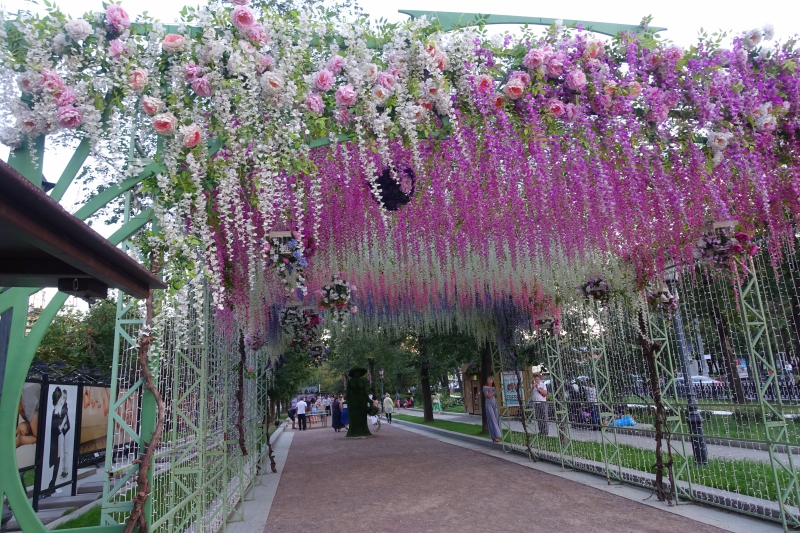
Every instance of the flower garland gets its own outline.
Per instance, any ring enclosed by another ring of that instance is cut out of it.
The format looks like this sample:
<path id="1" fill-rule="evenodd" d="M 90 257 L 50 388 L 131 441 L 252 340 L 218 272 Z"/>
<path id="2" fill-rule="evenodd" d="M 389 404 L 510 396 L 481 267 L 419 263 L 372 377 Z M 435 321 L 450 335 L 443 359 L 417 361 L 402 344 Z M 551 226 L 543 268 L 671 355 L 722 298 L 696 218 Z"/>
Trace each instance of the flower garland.
<path id="1" fill-rule="evenodd" d="M 759 251 L 759 246 L 753 243 L 750 234 L 741 231 L 731 234 L 730 230 L 721 228 L 704 234 L 697 241 L 693 250 L 693 256 L 696 262 L 703 265 L 718 267 L 729 267 L 734 259 L 739 259 L 754 255 Z"/>
<path id="2" fill-rule="evenodd" d="M 320 315 L 312 310 L 295 307 L 288 307 L 281 311 L 279 320 L 281 327 L 290 340 L 289 346 L 305 348 L 316 342 L 319 338 L 320 334 L 319 327 L 322 323 L 322 319 Z"/>
<path id="3" fill-rule="evenodd" d="M 352 293 L 356 290 L 355 286 L 342 279 L 341 274 L 332 277 L 330 282 L 317 291 L 320 298 L 318 305 L 320 309 L 328 310 L 334 323 L 343 325 L 350 314 L 356 314 L 359 308 L 352 301 Z"/>

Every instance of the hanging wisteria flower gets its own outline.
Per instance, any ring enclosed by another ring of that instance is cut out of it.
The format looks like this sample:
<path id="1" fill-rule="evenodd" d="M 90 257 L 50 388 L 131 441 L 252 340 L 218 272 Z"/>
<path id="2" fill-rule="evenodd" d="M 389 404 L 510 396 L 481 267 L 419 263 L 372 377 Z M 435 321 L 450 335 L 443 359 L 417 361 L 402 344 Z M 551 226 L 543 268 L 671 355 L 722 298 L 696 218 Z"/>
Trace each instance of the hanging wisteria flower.
<path id="1" fill-rule="evenodd" d="M 314 93 L 308 95 L 305 104 L 306 108 L 312 113 L 317 115 L 321 115 L 324 111 L 324 104 L 321 95 Z"/>
<path id="2" fill-rule="evenodd" d="M 83 122 L 83 114 L 80 109 L 71 106 L 67 107 L 58 108 L 56 117 L 59 125 L 64 128 L 71 129 L 77 129 Z"/>
<path id="3" fill-rule="evenodd" d="M 182 51 L 185 45 L 186 40 L 182 35 L 176 34 L 167 34 L 164 38 L 162 42 L 162 46 L 163 50 L 170 54 Z"/>
<path id="4" fill-rule="evenodd" d="M 316 89 L 322 92 L 326 92 L 332 89 L 334 85 L 334 76 L 332 72 L 326 69 L 323 69 L 314 74 L 314 81 Z"/>
<path id="5" fill-rule="evenodd" d="M 131 23 L 129 16 L 125 10 L 120 5 L 114 4 L 110 4 L 106 9 L 106 27 L 110 33 L 119 34 L 123 33 L 130 25 Z"/>
<path id="6" fill-rule="evenodd" d="M 142 106 L 146 114 L 150 116 L 154 115 L 162 111 L 165 106 L 163 100 L 158 98 L 145 95 L 142 99 Z"/>
<path id="7" fill-rule="evenodd" d="M 199 126 L 193 123 L 187 126 L 180 126 L 181 142 L 185 148 L 192 148 L 199 144 L 202 139 L 202 132 Z"/>
<path id="8" fill-rule="evenodd" d="M 143 91 L 147 85 L 148 81 L 148 74 L 145 69 L 140 67 L 134 70 L 130 75 L 128 80 L 131 87 L 134 91 L 139 92 Z"/>
<path id="9" fill-rule="evenodd" d="M 234 26 L 239 29 L 242 30 L 249 28 L 257 21 L 252 10 L 247 5 L 237 5 L 233 10 L 231 14 L 231 20 Z"/>
<path id="10" fill-rule="evenodd" d="M 109 42 L 109 53 L 114 59 L 118 59 L 124 55 L 126 56 L 130 54 L 129 53 L 125 45 L 120 39 L 114 39 Z"/>
<path id="11" fill-rule="evenodd" d="M 586 86 L 587 80 L 585 73 L 581 69 L 576 69 L 569 72 L 566 77 L 566 85 L 572 90 L 577 92 L 582 90 Z"/>
<path id="12" fill-rule="evenodd" d="M 350 84 L 339 87 L 335 94 L 335 100 L 337 105 L 341 107 L 346 107 L 351 106 L 356 103 L 357 97 L 357 93 Z"/>
<path id="13" fill-rule="evenodd" d="M 280 72 L 274 71 L 267 71 L 261 76 L 260 83 L 263 90 L 270 96 L 278 96 L 284 88 L 284 77 Z"/>
<path id="14" fill-rule="evenodd" d="M 203 97 L 209 97 L 213 95 L 214 89 L 210 81 L 207 76 L 203 76 L 193 80 L 191 83 L 192 88 L 194 92 Z"/>
<path id="15" fill-rule="evenodd" d="M 325 69 L 335 74 L 339 74 L 343 69 L 345 65 L 345 58 L 339 55 L 335 55 L 330 58 L 326 64 Z"/>
<path id="16" fill-rule="evenodd" d="M 177 118 L 171 113 L 162 113 L 164 114 L 157 115 L 153 117 L 152 122 L 153 127 L 157 133 L 165 136 L 172 135 L 177 127 L 178 123 Z"/>
<path id="17" fill-rule="evenodd" d="M 75 41 L 82 41 L 94 33 L 92 26 L 84 19 L 75 19 L 69 21 L 65 24 L 64 29 L 69 36 Z"/>

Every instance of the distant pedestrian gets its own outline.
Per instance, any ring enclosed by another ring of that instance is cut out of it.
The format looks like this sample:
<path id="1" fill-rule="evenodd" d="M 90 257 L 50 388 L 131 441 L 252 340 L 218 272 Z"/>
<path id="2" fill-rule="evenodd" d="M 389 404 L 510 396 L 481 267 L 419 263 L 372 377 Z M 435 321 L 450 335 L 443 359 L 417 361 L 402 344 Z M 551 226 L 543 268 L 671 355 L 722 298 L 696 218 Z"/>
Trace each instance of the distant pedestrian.
<path id="1" fill-rule="evenodd" d="M 345 429 L 349 429 L 349 420 L 348 407 L 346 401 L 346 396 L 343 396 L 342 407 L 341 422 Z"/>
<path id="2" fill-rule="evenodd" d="M 288 415 L 292 422 L 292 429 L 295 429 L 296 417 L 297 410 L 295 405 L 288 410 Z"/>
<path id="3" fill-rule="evenodd" d="M 342 422 L 342 405 L 337 397 L 335 397 L 331 406 L 332 418 L 332 426 L 335 432 L 339 432 L 344 426 Z"/>
<path id="4" fill-rule="evenodd" d="M 537 373 L 534 377 L 532 396 L 534 403 L 534 407 L 540 435 L 548 435 L 549 431 L 549 425 L 547 419 L 548 410 L 547 397 L 548 394 L 546 386 L 541 381 L 541 375 Z"/>
<path id="5" fill-rule="evenodd" d="M 304 397 L 299 400 L 296 406 L 298 422 L 299 430 L 307 430 L 307 425 L 306 418 L 307 404 Z"/>
<path id="6" fill-rule="evenodd" d="M 330 396 L 331 395 L 326 395 L 326 396 L 323 400 L 323 405 L 325 409 L 327 415 L 331 415 L 332 409 L 331 411 L 332 400 Z"/>
<path id="7" fill-rule="evenodd" d="M 438 392 L 435 392 L 432 399 L 432 407 L 434 412 L 442 412 L 441 399 Z"/>
<path id="8" fill-rule="evenodd" d="M 400 408 L 401 406 L 401 402 L 400 404 L 401 398 L 401 396 L 399 392 L 396 392 L 395 397 L 395 403 L 397 408 Z"/>
<path id="9" fill-rule="evenodd" d="M 587 383 L 585 389 L 587 402 L 589 407 L 590 419 L 590 424 L 592 425 L 592 429 L 596 430 L 599 429 L 600 424 L 599 409 L 597 402 L 597 391 L 593 383 L 591 381 Z"/>
<path id="10" fill-rule="evenodd" d="M 487 425 L 489 426 L 490 435 L 493 442 L 500 442 L 502 435 L 499 424 L 499 413 L 496 401 L 496 389 L 494 385 L 494 380 L 493 376 L 487 376 L 486 385 L 483 387 L 482 391 L 485 398 L 486 416 Z"/>
<path id="11" fill-rule="evenodd" d="M 390 425 L 392 422 L 392 415 L 394 407 L 394 403 L 393 403 L 389 393 L 386 393 L 385 397 L 383 401 L 383 406 L 386 417 Z"/>

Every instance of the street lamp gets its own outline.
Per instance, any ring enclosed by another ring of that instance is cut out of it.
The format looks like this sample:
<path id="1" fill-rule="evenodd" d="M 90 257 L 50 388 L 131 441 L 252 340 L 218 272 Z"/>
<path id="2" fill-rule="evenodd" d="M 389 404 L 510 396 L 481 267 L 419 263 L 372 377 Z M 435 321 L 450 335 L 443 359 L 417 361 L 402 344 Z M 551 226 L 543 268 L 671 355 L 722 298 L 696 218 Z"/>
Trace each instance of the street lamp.
<path id="1" fill-rule="evenodd" d="M 700 414 L 693 383 L 688 370 L 685 333 L 680 310 L 678 308 L 673 314 L 673 323 L 676 333 L 677 347 L 687 395 L 687 402 L 688 406 L 687 421 L 690 430 L 693 453 L 697 465 L 708 465 L 707 447 L 703 435 L 703 422 Z M 678 278 L 678 272 L 674 262 L 670 262 L 665 268 L 664 277 L 672 296 L 678 297 L 676 285 Z"/>
<path id="2" fill-rule="evenodd" d="M 382 411 L 386 411 L 383 407 L 384 389 L 384 369 L 379 369 L 379 373 L 381 384 L 381 399 L 380 403 Z"/>

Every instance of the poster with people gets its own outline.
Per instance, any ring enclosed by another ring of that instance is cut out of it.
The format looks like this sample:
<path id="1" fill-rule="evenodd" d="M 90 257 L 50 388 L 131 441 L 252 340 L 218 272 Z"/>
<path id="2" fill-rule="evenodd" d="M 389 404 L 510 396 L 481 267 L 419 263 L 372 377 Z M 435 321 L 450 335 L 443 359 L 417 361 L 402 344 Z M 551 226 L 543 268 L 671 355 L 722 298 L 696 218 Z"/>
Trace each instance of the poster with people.
<path id="1" fill-rule="evenodd" d="M 50 490 L 71 483 L 74 475 L 73 466 L 74 449 L 78 400 L 78 387 L 74 385 L 49 385 L 46 404 L 40 407 L 41 416 L 45 416 L 45 429 L 43 437 L 43 447 L 44 453 L 42 458 L 41 490 Z"/>
<path id="2" fill-rule="evenodd" d="M 519 385 L 516 373 L 514 372 L 503 372 L 501 377 L 502 381 L 503 405 L 510 406 L 519 406 Z"/>
<path id="3" fill-rule="evenodd" d="M 84 454 L 105 452 L 106 447 L 108 418 L 110 406 L 110 388 L 106 387 L 84 386 L 82 394 L 82 410 L 79 453 Z"/>
<path id="4" fill-rule="evenodd" d="M 17 463 L 20 470 L 28 469 L 36 465 L 36 451 L 39 426 L 39 407 L 41 388 L 41 384 L 37 383 L 25 382 L 18 409 L 17 425 L 15 435 L 15 443 Z"/>

